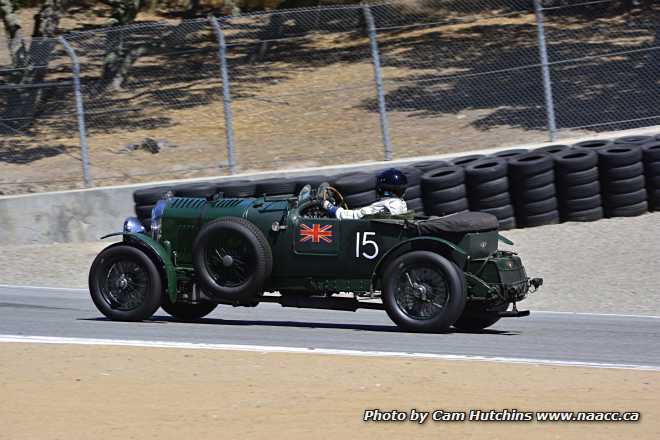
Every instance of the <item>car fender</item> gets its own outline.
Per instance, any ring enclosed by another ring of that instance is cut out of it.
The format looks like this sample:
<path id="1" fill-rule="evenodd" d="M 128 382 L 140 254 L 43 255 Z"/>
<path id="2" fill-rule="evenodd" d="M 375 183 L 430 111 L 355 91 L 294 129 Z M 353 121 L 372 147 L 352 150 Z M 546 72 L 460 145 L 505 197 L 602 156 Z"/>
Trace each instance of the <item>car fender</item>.
<path id="1" fill-rule="evenodd" d="M 441 248 L 447 251 L 450 255 L 452 261 L 457 264 L 460 268 L 464 268 L 467 258 L 467 253 L 462 248 L 451 242 L 438 237 L 428 237 L 415 237 L 401 242 L 387 251 L 380 259 L 374 268 L 371 278 L 371 289 L 373 290 L 377 278 L 380 271 L 384 268 L 385 264 L 389 261 L 391 256 L 396 255 L 398 250 L 405 246 L 411 245 L 412 243 L 419 244 L 426 242 L 437 246 L 439 244 Z"/>
<path id="2" fill-rule="evenodd" d="M 167 294 L 171 302 L 175 302 L 177 295 L 177 282 L 175 269 L 171 259 L 170 254 L 166 248 L 158 242 L 150 237 L 141 233 L 116 232 L 101 237 L 101 239 L 116 236 L 123 236 L 123 241 L 127 243 L 143 249 L 151 256 L 156 259 L 159 264 L 162 273 L 167 278 L 166 289 Z"/>

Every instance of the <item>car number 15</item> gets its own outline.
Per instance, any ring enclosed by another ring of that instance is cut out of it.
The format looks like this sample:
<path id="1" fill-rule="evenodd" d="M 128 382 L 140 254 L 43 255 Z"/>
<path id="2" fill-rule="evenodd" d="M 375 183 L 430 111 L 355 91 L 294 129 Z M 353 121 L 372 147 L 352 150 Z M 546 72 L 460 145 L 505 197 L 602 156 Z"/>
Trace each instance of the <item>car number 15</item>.
<path id="1" fill-rule="evenodd" d="M 375 239 L 376 232 L 362 232 L 364 233 L 357 232 L 356 235 L 355 258 L 362 258 L 373 259 L 378 256 L 379 250 L 378 244 L 373 240 L 369 239 L 372 235 Z"/>

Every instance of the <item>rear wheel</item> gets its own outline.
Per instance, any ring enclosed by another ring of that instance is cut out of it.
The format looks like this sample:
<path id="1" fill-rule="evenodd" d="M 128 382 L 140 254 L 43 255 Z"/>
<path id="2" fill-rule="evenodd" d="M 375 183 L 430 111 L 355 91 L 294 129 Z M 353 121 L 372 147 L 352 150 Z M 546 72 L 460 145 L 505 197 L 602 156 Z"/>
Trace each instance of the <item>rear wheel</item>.
<path id="1" fill-rule="evenodd" d="M 398 326 L 407 331 L 422 332 L 439 332 L 446 331 L 456 320 L 462 312 L 465 306 L 465 296 L 462 276 L 456 265 L 436 253 L 425 251 L 413 251 L 405 254 L 394 260 L 384 271 L 383 284 L 383 302 L 388 315 Z"/>
<path id="2" fill-rule="evenodd" d="M 161 276 L 154 262 L 140 249 L 124 244 L 117 244 L 104 249 L 96 258 L 91 267 L 89 277 L 89 286 L 92 299 L 99 311 L 112 320 L 131 321 L 140 321 L 151 317 L 161 304 L 163 293 Z"/>
<path id="3" fill-rule="evenodd" d="M 178 303 L 173 303 L 166 297 L 161 306 L 164 311 L 179 320 L 186 321 L 194 321 L 202 318 L 208 315 L 217 307 L 217 303 L 205 302 L 195 304 L 176 302 Z"/>
<path id="4" fill-rule="evenodd" d="M 500 320 L 499 312 L 505 311 L 508 307 L 509 303 L 506 303 L 501 305 L 493 307 L 487 307 L 483 305 L 468 305 L 465 309 L 463 313 L 453 325 L 457 329 L 468 331 L 479 331 L 491 326 Z"/>

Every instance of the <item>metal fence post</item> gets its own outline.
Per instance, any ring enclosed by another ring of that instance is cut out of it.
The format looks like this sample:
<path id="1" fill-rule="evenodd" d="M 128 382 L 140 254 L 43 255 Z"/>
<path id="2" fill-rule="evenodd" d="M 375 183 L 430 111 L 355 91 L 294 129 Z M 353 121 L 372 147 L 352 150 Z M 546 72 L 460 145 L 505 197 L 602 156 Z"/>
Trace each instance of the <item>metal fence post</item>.
<path id="1" fill-rule="evenodd" d="M 227 148 L 228 165 L 231 174 L 235 173 L 234 143 L 233 136 L 233 118 L 231 108 L 231 99 L 229 83 L 229 78 L 226 55 L 226 45 L 224 35 L 221 29 L 217 17 L 209 17 L 210 21 L 219 44 L 220 71 L 222 84 L 223 106 L 224 113 Z"/>
<path id="2" fill-rule="evenodd" d="M 376 30 L 374 20 L 370 8 L 367 4 L 363 4 L 363 11 L 368 29 L 371 53 L 375 79 L 379 111 L 380 123 L 383 144 L 384 146 L 384 155 L 386 161 L 392 160 L 392 150 L 389 137 L 389 131 L 385 101 L 383 89 L 381 69 L 380 59 L 376 36 Z"/>
<path id="3" fill-rule="evenodd" d="M 548 56 L 545 37 L 542 8 L 540 0 L 534 0 L 534 7 L 536 22 L 539 50 L 540 57 L 541 61 L 543 80 L 544 95 L 549 134 L 549 140 L 554 143 L 556 135 L 556 121 L 550 72 Z"/>
<path id="4" fill-rule="evenodd" d="M 75 52 L 62 35 L 57 39 L 61 43 L 71 60 L 72 66 L 74 90 L 79 137 L 79 141 L 81 150 L 82 167 L 84 183 L 86 187 L 93 187 L 93 182 L 90 176 L 89 170 L 88 147 L 86 135 L 85 116 L 80 83 L 80 69 L 79 60 Z"/>

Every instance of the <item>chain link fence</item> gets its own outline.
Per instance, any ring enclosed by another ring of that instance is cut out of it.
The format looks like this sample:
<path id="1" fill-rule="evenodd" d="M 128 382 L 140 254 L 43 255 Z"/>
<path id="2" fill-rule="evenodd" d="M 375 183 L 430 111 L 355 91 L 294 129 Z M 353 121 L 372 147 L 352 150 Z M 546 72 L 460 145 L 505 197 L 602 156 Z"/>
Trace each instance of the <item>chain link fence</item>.
<path id="1" fill-rule="evenodd" d="M 29 57 L 19 70 L 6 61 L 0 71 L 0 191 L 5 194 L 148 181 L 419 156 L 544 141 L 604 131 L 660 125 L 659 6 L 615 13 L 609 7 L 613 0 L 579 2 L 560 0 L 496 0 L 476 2 L 465 0 L 424 0 L 330 6 L 197 20 L 152 22 L 113 28 L 70 33 L 59 38 L 28 41 Z"/>

